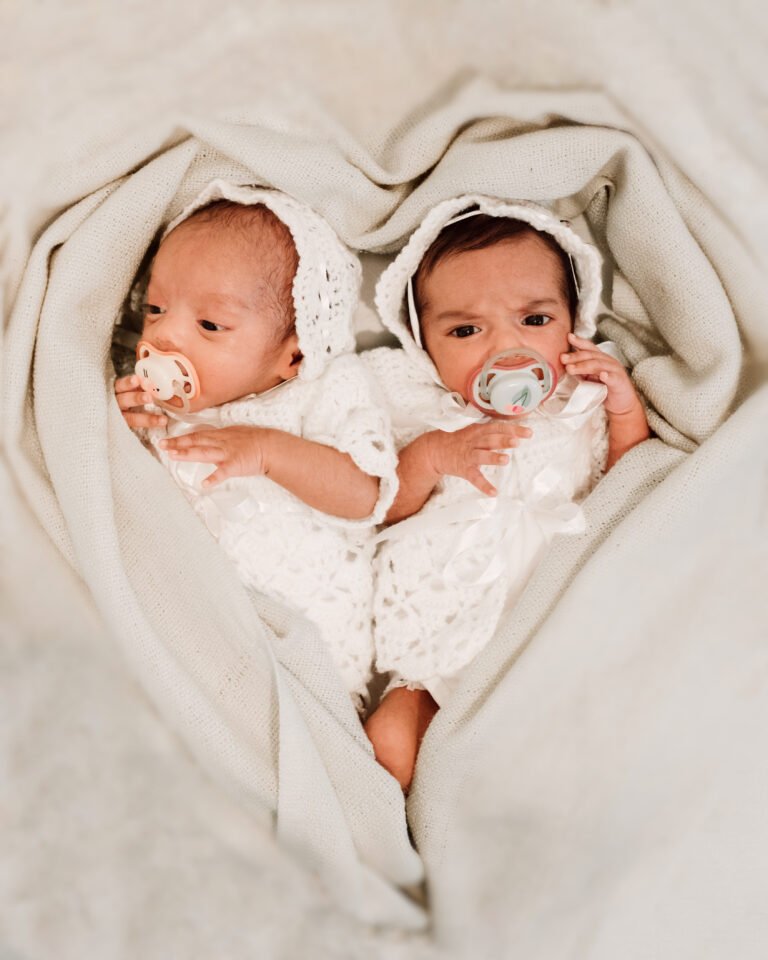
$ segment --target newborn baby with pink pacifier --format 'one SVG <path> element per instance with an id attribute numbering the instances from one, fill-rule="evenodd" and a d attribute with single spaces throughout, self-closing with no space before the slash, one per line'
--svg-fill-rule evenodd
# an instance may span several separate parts
<path id="1" fill-rule="evenodd" d="M 364 356 L 385 391 L 399 453 L 399 492 L 387 516 L 376 565 L 374 644 L 378 671 L 390 673 L 389 687 L 365 726 L 379 760 L 408 789 L 421 739 L 435 711 L 455 687 L 466 668 L 492 637 L 503 613 L 514 605 L 553 535 L 582 533 L 585 521 L 579 505 L 603 474 L 627 451 L 650 435 L 644 410 L 623 364 L 593 343 L 601 287 L 599 254 L 545 208 L 522 202 L 509 203 L 481 196 L 466 196 L 442 202 L 431 211 L 377 283 L 376 302 L 383 324 L 400 340 L 403 349 L 378 349 Z"/>
<path id="2" fill-rule="evenodd" d="M 325 221 L 304 204 L 278 191 L 214 181 L 169 225 L 152 262 L 143 310 L 143 327 L 134 374 L 115 381 L 117 401 L 130 427 L 146 430 L 148 443 L 229 557 L 245 584 L 303 614 L 317 626 L 357 707 L 364 702 L 373 658 L 371 627 L 373 535 L 393 500 L 396 483 L 396 461 L 388 418 L 377 395 L 375 382 L 356 354 L 352 325 L 360 284 L 360 264 Z M 272 627 L 281 632 L 277 606 Z"/>

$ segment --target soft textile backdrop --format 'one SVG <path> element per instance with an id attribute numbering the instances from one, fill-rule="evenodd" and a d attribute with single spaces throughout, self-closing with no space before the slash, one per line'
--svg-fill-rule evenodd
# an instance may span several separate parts
<path id="1" fill-rule="evenodd" d="M 665 10 L 661 4 L 440 5 L 198 4 L 175 9 L 139 4 L 119 23 L 100 6 L 18 12 L 5 7 L 11 51 L 6 164 L 4 289 L 15 316 L 5 341 L 4 424 L 12 472 L 3 481 L 3 568 L 2 737 L 9 792 L 3 822 L 1 945 L 10 956 L 385 956 L 678 957 L 761 956 L 768 935 L 759 891 L 765 888 L 765 648 L 757 590 L 765 578 L 765 395 L 754 391 L 766 349 L 765 285 L 752 260 L 765 262 L 766 188 L 762 22 L 751 5 Z M 393 249 L 435 199 L 467 189 L 562 198 L 569 217 L 582 212 L 618 261 L 611 305 L 632 325 L 605 325 L 633 354 L 660 439 L 626 460 L 591 501 L 592 534 L 551 554 L 510 623 L 430 733 L 409 808 L 428 878 L 428 914 L 394 889 L 418 887 L 422 867 L 409 848 L 399 793 L 373 763 L 310 635 L 286 621 L 295 641 L 271 654 L 258 620 L 201 531 L 190 530 L 178 565 L 174 521 L 184 529 L 187 516 L 111 409 L 103 387 L 108 326 L 135 261 L 160 219 L 221 166 L 233 175 L 256 174 L 313 200 L 350 242 L 367 250 Z M 525 92 L 513 94 L 484 81 L 456 84 L 424 100 L 464 64 Z M 92 193 L 47 232 L 17 293 L 31 242 L 64 208 Z M 534 132 L 551 114 L 598 126 Z M 753 368 L 740 377 L 735 313 Z M 285 845 L 277 848 L 268 829 L 275 807 Z M 335 121 L 311 103 L 308 90 L 336 115 Z M 437 171 L 412 192 L 413 181 L 439 162 Z M 205 653 L 215 630 L 219 638 L 212 664 Z M 146 556 L 167 560 L 158 577 Z M 406 124 L 389 128 L 421 102 Z"/>

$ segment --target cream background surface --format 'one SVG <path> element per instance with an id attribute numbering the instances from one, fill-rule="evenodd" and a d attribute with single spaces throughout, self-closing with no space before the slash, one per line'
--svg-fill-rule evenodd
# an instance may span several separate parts
<path id="1" fill-rule="evenodd" d="M 84 585 L 39 527 L 14 474 L 2 476 L 2 735 L 4 780 L 12 786 L 2 819 L 0 944 L 9 957 L 380 956 L 476 955 L 542 957 L 761 957 L 768 934 L 758 892 L 765 884 L 760 807 L 768 779 L 755 732 L 764 729 L 765 660 L 758 639 L 765 611 L 756 601 L 765 581 L 765 514 L 764 401 L 756 397 L 685 470 L 677 495 L 634 515 L 614 546 L 636 536 L 636 567 L 654 572 L 642 588 L 657 617 L 654 628 L 617 653 L 608 643 L 622 594 L 610 551 L 594 564 L 591 582 L 562 602 L 537 639 L 538 658 L 520 662 L 519 685 L 486 704 L 465 707 L 482 719 L 462 726 L 459 713 L 425 745 L 425 772 L 472 753 L 476 764 L 461 779 L 469 793 L 432 795 L 418 783 L 410 812 L 428 862 L 436 948 L 415 914 L 391 904 L 394 930 L 373 927 L 348 912 L 305 864 L 274 844 L 258 806 L 245 806 L 178 737 L 131 671 Z M 420 156 L 397 157 L 398 123 L 405 115 L 429 116 L 431 95 L 470 71 L 515 89 L 604 95 L 663 163 L 670 161 L 702 192 L 749 258 L 768 266 L 766 17 L 756 3 L 253 3 L 129 4 L 118 12 L 107 4 L 4 3 L 0 10 L 3 57 L 3 288 L 9 309 L 33 241 L 58 212 L 99 186 L 118 155 L 139 160 L 177 125 L 249 113 L 285 132 L 317 117 L 315 102 L 326 108 L 328 131 L 402 169 Z M 582 617 L 600 670 L 572 665 L 573 685 L 554 702 L 541 694 L 558 668 L 558 642 Z M 766 328 L 753 308 L 743 331 L 752 360 L 765 356 Z M 646 639 L 668 661 L 658 675 L 637 655 Z M 547 594 L 534 592 L 521 617 L 535 623 Z M 523 783 L 493 777 L 499 764 L 526 771 Z M 692 676 L 707 694 L 707 708 L 687 694 Z M 528 717 L 526 726 L 507 731 L 505 710 Z M 668 655 L 669 636 L 702 637 Z M 610 740 L 619 714 L 631 749 Z M 436 819 L 453 832 L 447 847 L 429 826 Z M 660 561 L 653 528 L 672 538 Z M 554 746 L 574 762 L 546 765 Z M 381 258 L 369 254 L 366 293 Z M 737 621 L 734 645 L 717 645 Z M 622 779 L 622 757 L 631 757 L 634 773 Z M 697 487 L 700 471 L 719 482 Z M 678 780 L 681 756 L 692 762 Z"/>

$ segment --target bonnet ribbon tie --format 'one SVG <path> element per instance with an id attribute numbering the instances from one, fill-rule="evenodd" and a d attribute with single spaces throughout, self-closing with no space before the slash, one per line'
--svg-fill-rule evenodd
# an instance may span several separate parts
<path id="1" fill-rule="evenodd" d="M 565 404 L 558 410 L 551 410 L 563 396 L 558 388 L 550 399 L 544 402 L 539 409 L 540 414 L 548 419 L 560 422 L 574 431 L 580 428 L 603 402 L 607 394 L 607 386 L 602 383 L 580 380 L 572 390 Z"/>
<path id="2" fill-rule="evenodd" d="M 554 394 L 534 412 L 553 420 L 561 421 L 575 432 L 604 401 L 607 391 L 605 384 L 582 380 L 572 383 L 576 378 L 566 377 L 557 387 Z M 446 391 L 441 395 L 439 409 L 436 413 L 432 404 L 422 407 L 418 406 L 408 411 L 407 424 L 421 425 L 425 424 L 432 429 L 454 432 L 474 423 L 490 422 L 491 418 L 472 404 L 467 403 L 458 393 Z M 522 423 L 528 418 L 520 418 Z M 563 405 L 557 409 L 558 402 Z"/>

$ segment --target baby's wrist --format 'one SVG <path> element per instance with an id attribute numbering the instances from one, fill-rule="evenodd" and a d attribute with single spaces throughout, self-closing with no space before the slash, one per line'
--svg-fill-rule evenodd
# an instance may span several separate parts
<path id="1" fill-rule="evenodd" d="M 442 440 L 445 433 L 438 430 L 434 430 L 421 435 L 414 443 L 418 445 L 422 470 L 425 475 L 431 477 L 437 483 L 446 474 L 441 465 Z"/>
<path id="2" fill-rule="evenodd" d="M 646 416 L 644 408 L 636 394 L 634 400 L 629 407 L 623 410 L 616 411 L 612 411 L 606 407 L 606 413 L 608 420 L 609 426 L 618 426 L 646 421 Z"/>
<path id="3" fill-rule="evenodd" d="M 269 475 L 270 471 L 275 469 L 280 457 L 280 443 L 281 431 L 268 428 L 257 427 L 253 427 L 254 437 L 254 445 L 257 446 L 260 453 L 264 477 Z"/>

